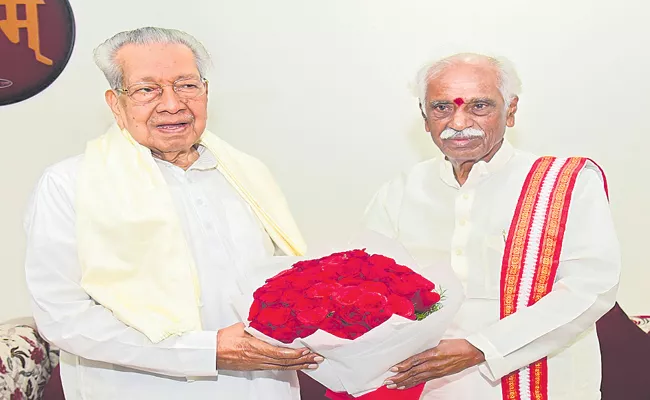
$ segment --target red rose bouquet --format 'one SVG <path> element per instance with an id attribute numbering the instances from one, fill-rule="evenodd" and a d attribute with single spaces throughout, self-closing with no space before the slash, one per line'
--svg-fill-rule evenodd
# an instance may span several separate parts
<path id="1" fill-rule="evenodd" d="M 248 319 L 251 327 L 268 336 L 287 344 L 292 343 L 295 339 L 308 337 L 319 329 L 341 338 L 356 339 L 385 322 L 395 314 L 411 320 L 422 319 L 440 308 L 441 295 L 435 291 L 435 284 L 405 266 L 397 264 L 393 259 L 382 255 L 370 255 L 363 249 L 337 253 L 318 259 L 297 262 L 290 268 L 267 280 L 265 284 L 254 292 L 254 301 L 250 309 Z M 419 398 L 424 384 L 408 391 L 390 392 L 390 398 Z M 373 392 L 362 397 L 376 399 L 384 396 L 378 392 Z M 330 392 L 329 398 L 347 398 L 348 394 L 340 395 Z"/>
<path id="2" fill-rule="evenodd" d="M 248 320 L 250 333 L 272 344 L 293 347 L 306 346 L 326 359 L 316 371 L 304 371 L 328 388 L 327 396 L 333 399 L 357 398 L 363 400 L 394 399 L 419 399 L 424 385 L 405 390 L 389 390 L 381 386 L 384 379 L 393 374 L 387 372 L 394 364 L 437 344 L 460 303 L 457 295 L 463 292 L 452 279 L 453 273 L 436 268 L 431 275 L 444 281 L 445 295 L 430 279 L 385 255 L 369 253 L 364 249 L 339 252 L 323 257 L 298 261 L 265 281 L 252 295 L 253 299 L 245 313 L 242 306 L 240 312 Z M 373 237 L 372 243 L 381 242 L 382 254 L 398 253 L 396 243 Z M 415 265 L 409 257 L 402 254 L 402 258 Z"/>
<path id="3" fill-rule="evenodd" d="M 433 283 L 405 266 L 399 265 L 391 258 L 380 255 L 369 255 L 364 249 L 336 253 L 319 259 L 297 262 L 290 268 L 267 280 L 265 285 L 256 290 L 248 318 L 250 326 L 267 335 L 287 344 L 298 338 L 304 338 L 321 329 L 341 338 L 355 339 L 386 321 L 394 314 L 413 320 L 424 317 L 440 307 L 441 295 L 436 291 Z"/>

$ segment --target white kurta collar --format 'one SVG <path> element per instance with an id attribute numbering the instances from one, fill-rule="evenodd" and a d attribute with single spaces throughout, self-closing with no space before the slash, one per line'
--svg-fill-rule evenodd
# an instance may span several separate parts
<path id="1" fill-rule="evenodd" d="M 514 148 L 505 138 L 501 146 L 501 147 L 489 162 L 480 161 L 473 166 L 465 185 L 472 185 L 478 182 L 478 180 L 494 173 L 503 168 L 512 157 L 514 153 Z M 460 185 L 456 179 L 451 162 L 445 157 L 441 163 L 440 168 L 440 177 L 443 182 L 448 185 L 455 188 L 460 189 Z"/>
<path id="2" fill-rule="evenodd" d="M 203 171 L 217 168 L 218 162 L 215 156 L 202 144 L 197 145 L 197 150 L 199 154 L 199 158 L 187 169 L 189 170 L 199 170 Z M 155 158 L 154 160 L 160 165 L 167 167 L 174 170 L 176 169 L 180 171 L 185 172 L 180 168 L 169 162 Z"/>

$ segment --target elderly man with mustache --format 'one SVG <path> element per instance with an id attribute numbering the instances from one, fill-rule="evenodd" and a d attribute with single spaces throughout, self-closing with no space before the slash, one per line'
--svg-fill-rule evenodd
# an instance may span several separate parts
<path id="1" fill-rule="evenodd" d="M 263 163 L 235 149 L 206 129 L 208 92 L 206 73 L 211 60 L 202 44 L 185 32 L 160 28 L 143 28 L 117 34 L 97 48 L 94 59 L 111 86 L 104 95 L 116 122 L 103 136 L 89 142 L 84 154 L 48 167 L 38 184 L 26 217 L 27 244 L 26 273 L 35 319 L 42 336 L 61 349 L 61 376 L 67 400 L 164 399 L 299 399 L 296 369 L 316 368 L 323 359 L 307 350 L 273 347 L 246 334 L 231 304 L 232 296 L 242 295 L 239 286 L 250 264 L 276 254 L 300 255 L 306 248 L 282 195 Z"/>
<path id="2" fill-rule="evenodd" d="M 610 212 L 604 174 L 594 162 L 585 158 L 538 157 L 513 148 L 504 137 L 506 127 L 514 127 L 520 84 L 516 72 L 506 60 L 475 54 L 458 54 L 425 66 L 418 75 L 420 107 L 426 129 L 445 157 L 423 162 L 383 186 L 372 201 L 366 213 L 366 226 L 401 241 L 422 266 L 450 265 L 463 284 L 466 297 L 444 340 L 436 347 L 409 358 L 392 369 L 395 374 L 385 382 L 388 388 L 398 390 L 426 382 L 423 399 L 466 400 L 528 399 L 581 400 L 600 399 L 600 352 L 594 324 L 615 302 L 621 264 L 618 243 Z"/>

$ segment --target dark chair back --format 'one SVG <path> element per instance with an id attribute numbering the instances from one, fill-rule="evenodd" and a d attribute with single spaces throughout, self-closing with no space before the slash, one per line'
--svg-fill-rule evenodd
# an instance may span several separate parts
<path id="1" fill-rule="evenodd" d="M 602 400 L 650 400 L 650 335 L 646 334 L 633 323 L 617 303 L 613 308 L 596 323 L 602 358 L 602 382 L 601 386 Z"/>

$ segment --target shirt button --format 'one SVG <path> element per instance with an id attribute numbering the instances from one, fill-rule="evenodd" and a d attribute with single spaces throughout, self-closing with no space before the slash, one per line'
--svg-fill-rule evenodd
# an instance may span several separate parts
<path id="1" fill-rule="evenodd" d="M 459 225 L 461 226 L 465 226 L 467 224 L 467 220 L 466 219 L 462 219 L 459 221 Z"/>
<path id="2" fill-rule="evenodd" d="M 468 200 L 469 199 L 469 195 L 465 193 L 465 194 L 462 195 L 462 197 L 464 200 Z"/>
<path id="3" fill-rule="evenodd" d="M 462 249 L 457 249 L 456 252 L 455 252 L 457 256 L 461 256 L 463 253 Z"/>
<path id="4" fill-rule="evenodd" d="M 200 206 L 202 206 L 204 203 L 203 199 L 199 198 L 198 200 L 197 198 L 196 204 Z"/>

